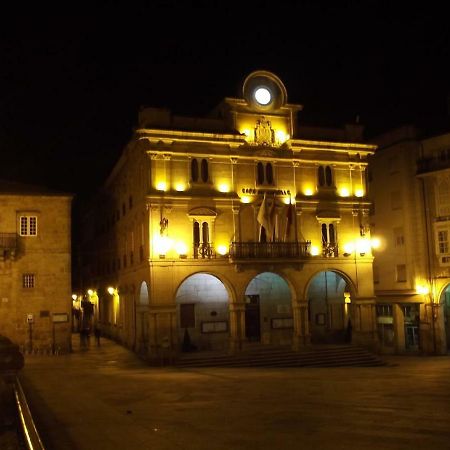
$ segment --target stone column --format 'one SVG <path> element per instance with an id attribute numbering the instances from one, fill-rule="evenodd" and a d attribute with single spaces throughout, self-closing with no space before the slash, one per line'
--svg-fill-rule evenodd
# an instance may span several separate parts
<path id="1" fill-rule="evenodd" d="M 230 303 L 229 308 L 230 326 L 229 353 L 233 354 L 238 352 L 242 350 L 243 342 L 245 338 L 245 302 L 237 302 L 235 303 Z"/>

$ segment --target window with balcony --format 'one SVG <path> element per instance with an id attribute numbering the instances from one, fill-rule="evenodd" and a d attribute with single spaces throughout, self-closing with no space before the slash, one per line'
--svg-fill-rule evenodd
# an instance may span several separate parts
<path id="1" fill-rule="evenodd" d="M 323 256 L 329 257 L 334 256 L 338 256 L 337 237 L 336 223 L 321 223 L 322 250 Z"/>

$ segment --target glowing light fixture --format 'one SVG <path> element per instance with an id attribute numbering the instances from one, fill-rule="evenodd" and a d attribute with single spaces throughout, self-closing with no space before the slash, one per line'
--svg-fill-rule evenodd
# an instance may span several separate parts
<path id="1" fill-rule="evenodd" d="M 175 190 L 178 192 L 182 192 L 186 190 L 186 184 L 184 183 L 177 183 L 175 186 Z"/>
<path id="2" fill-rule="evenodd" d="M 417 294 L 423 295 L 427 295 L 430 291 L 429 292 L 429 287 L 425 285 L 418 285 L 417 284 L 416 289 Z"/>
<path id="3" fill-rule="evenodd" d="M 303 192 L 305 196 L 312 196 L 313 194 L 313 189 L 311 188 L 305 188 Z"/>
<path id="4" fill-rule="evenodd" d="M 315 256 L 319 255 L 320 251 L 319 253 L 319 248 L 316 246 L 311 246 L 310 253 L 311 256 Z"/>
<path id="5" fill-rule="evenodd" d="M 110 287 L 107 288 L 107 292 L 111 295 L 113 295 L 115 290 L 114 288 L 110 286 Z"/>
<path id="6" fill-rule="evenodd" d="M 265 87 L 260 87 L 255 90 L 254 95 L 255 98 L 257 102 L 261 105 L 268 105 L 270 102 L 272 98 L 270 91 Z"/>
<path id="7" fill-rule="evenodd" d="M 76 294 L 72 294 L 72 296 L 71 296 L 74 301 L 76 301 L 78 297 L 77 296 Z"/>
<path id="8" fill-rule="evenodd" d="M 95 292 L 91 289 L 88 289 L 87 292 L 89 296 L 92 296 L 94 293 Z"/>
<path id="9" fill-rule="evenodd" d="M 275 134 L 276 138 L 277 141 L 281 144 L 285 142 L 289 139 L 289 137 L 285 132 L 281 130 L 277 130 Z"/>
<path id="10" fill-rule="evenodd" d="M 381 245 L 381 240 L 377 237 L 373 237 L 371 240 L 371 245 L 373 249 L 379 249 Z"/>
<path id="11" fill-rule="evenodd" d="M 159 235 L 154 238 L 154 245 L 156 253 L 161 257 L 165 257 L 165 256 L 170 249 L 172 243 L 170 239 L 166 236 L 159 236 Z"/>
<path id="12" fill-rule="evenodd" d="M 166 182 L 162 181 L 160 181 L 156 183 L 156 189 L 160 191 L 166 191 L 167 187 L 167 186 Z"/>
<path id="13" fill-rule="evenodd" d="M 348 197 L 350 194 L 349 189 L 345 187 L 344 187 L 339 190 L 339 195 L 342 197 Z"/>
<path id="14" fill-rule="evenodd" d="M 240 199 L 242 203 L 250 203 L 251 201 L 250 197 L 246 196 L 242 196 Z"/>
<path id="15" fill-rule="evenodd" d="M 363 189 L 356 189 L 355 192 L 355 196 L 358 197 L 362 197 L 364 196 L 364 192 Z"/>
<path id="16" fill-rule="evenodd" d="M 359 255 L 363 256 L 370 251 L 370 241 L 367 239 L 359 239 L 356 246 L 357 247 L 357 251 L 361 254 Z"/>
<path id="17" fill-rule="evenodd" d="M 227 254 L 228 252 L 228 247 L 225 245 L 218 245 L 217 250 L 218 253 L 223 256 Z"/>
<path id="18" fill-rule="evenodd" d="M 186 257 L 187 253 L 187 245 L 183 242 L 177 242 L 175 245 L 175 250 L 180 257 Z"/>
<path id="19" fill-rule="evenodd" d="M 349 256 L 353 253 L 355 249 L 355 245 L 353 243 L 349 242 L 349 243 L 344 244 L 343 248 L 344 252 L 344 256 Z"/>
<path id="20" fill-rule="evenodd" d="M 230 187 L 229 184 L 225 183 L 222 183 L 218 185 L 218 190 L 221 192 L 226 193 L 230 191 Z"/>

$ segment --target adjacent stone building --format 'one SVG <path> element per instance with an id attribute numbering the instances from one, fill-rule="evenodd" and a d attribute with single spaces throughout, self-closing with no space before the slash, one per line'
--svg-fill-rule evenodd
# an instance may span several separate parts
<path id="1" fill-rule="evenodd" d="M 373 288 L 371 243 L 366 179 L 367 159 L 377 147 L 362 142 L 362 127 L 356 123 L 337 130 L 303 126 L 298 116 L 303 106 L 289 103 L 285 86 L 275 74 L 257 70 L 244 79 L 240 98 L 226 98 L 207 118 L 179 117 L 164 109 L 141 108 L 136 129 L 109 177 L 84 216 L 81 258 L 82 276 L 78 296 L 91 302 L 94 321 L 98 321 L 105 333 L 151 359 L 165 353 L 173 356 L 188 350 L 224 350 L 236 353 L 250 343 L 292 346 L 296 348 L 312 343 L 343 342 L 352 324 L 353 342 L 377 349 L 376 307 Z"/>
<path id="2" fill-rule="evenodd" d="M 51 191 L 38 187 L 4 181 L 0 181 L 0 334 L 7 337 L 20 346 L 24 351 L 43 352 L 63 352 L 70 350 L 71 280 L 71 195 Z"/>
<path id="3" fill-rule="evenodd" d="M 450 227 L 450 133 L 424 138 L 415 128 L 406 126 L 386 133 L 376 139 L 377 151 L 370 159 L 370 194 L 373 204 L 371 219 L 371 229 L 380 240 L 380 248 L 375 252 L 374 269 L 375 293 L 377 297 L 377 324 L 381 348 L 383 352 L 400 353 L 416 352 L 442 354 L 448 352 L 450 341 L 450 249 L 449 245 Z"/>

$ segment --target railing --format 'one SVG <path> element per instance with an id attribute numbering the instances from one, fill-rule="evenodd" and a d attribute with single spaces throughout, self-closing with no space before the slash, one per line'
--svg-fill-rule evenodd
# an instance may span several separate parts
<path id="1" fill-rule="evenodd" d="M 445 155 L 438 156 L 436 155 L 422 159 L 417 161 L 417 174 L 421 174 L 434 171 L 446 169 L 450 167 L 450 155 L 445 154 Z"/>
<path id="2" fill-rule="evenodd" d="M 245 242 L 233 242 L 230 247 L 230 256 L 235 259 L 254 259 L 259 258 L 263 259 L 282 258 L 303 258 L 309 256 L 311 243 L 309 240 L 305 242 L 269 242 L 265 243 Z"/>
<path id="3" fill-rule="evenodd" d="M 338 257 L 339 255 L 338 246 L 337 244 L 333 244 L 325 243 L 326 244 L 322 244 L 322 256 L 325 257 Z"/>
<path id="4" fill-rule="evenodd" d="M 17 235 L 14 233 L 0 233 L 0 249 L 3 250 L 9 250 L 16 249 L 17 245 Z"/>
<path id="5" fill-rule="evenodd" d="M 214 249 L 212 244 L 207 243 L 204 243 L 200 244 L 194 245 L 193 254 L 195 259 L 208 259 L 215 258 L 215 254 Z"/>

